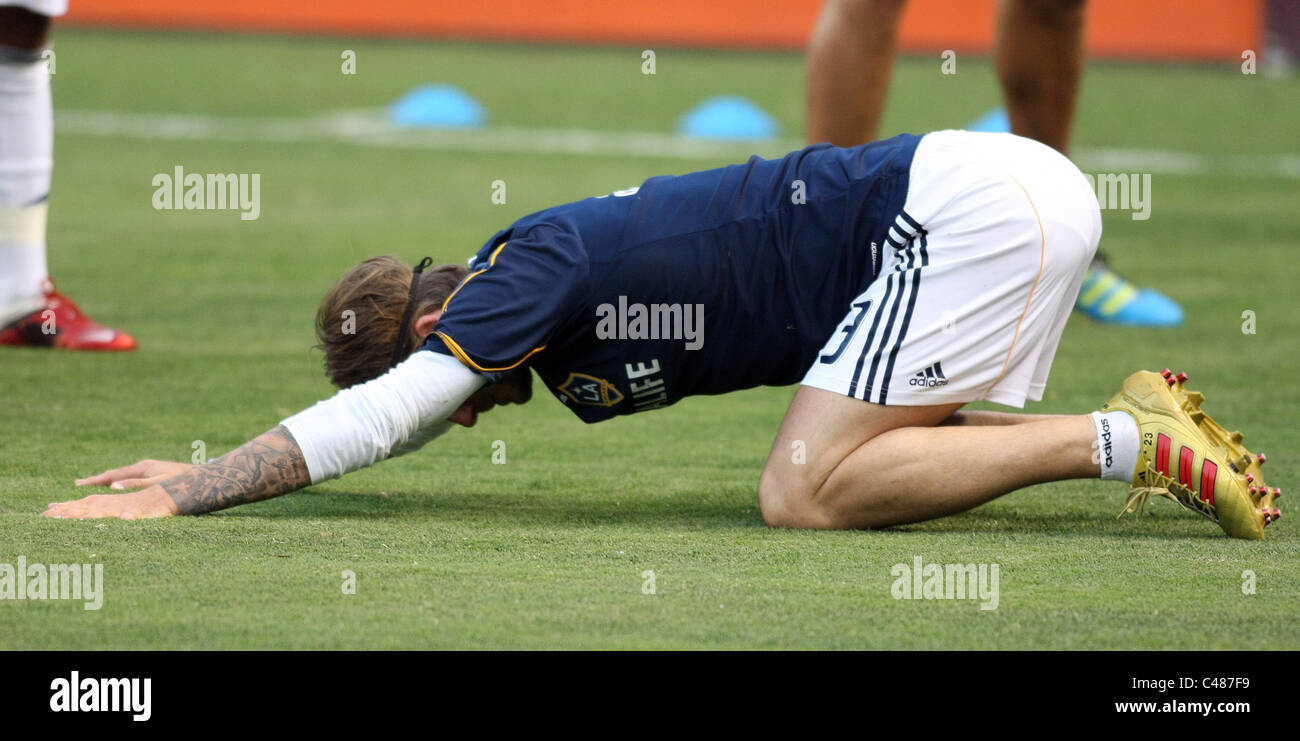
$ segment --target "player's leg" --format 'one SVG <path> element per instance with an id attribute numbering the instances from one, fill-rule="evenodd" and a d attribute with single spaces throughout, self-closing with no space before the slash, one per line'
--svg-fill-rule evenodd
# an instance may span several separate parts
<path id="1" fill-rule="evenodd" d="M 41 58 L 48 34 L 50 18 L 19 7 L 0 6 L 0 327 L 43 306 L 44 300 L 41 285 L 47 276 L 43 230 L 45 203 L 52 163 L 52 125 L 49 84 Z"/>
<path id="2" fill-rule="evenodd" d="M 962 409 L 954 412 L 940 424 L 944 426 L 1000 426 L 1026 424 L 1045 420 L 1066 418 L 1073 415 L 1061 415 L 1010 413 L 984 410 L 966 410 Z"/>
<path id="3" fill-rule="evenodd" d="M 853 146 L 876 139 L 891 74 L 896 47 L 897 29 L 905 0 L 826 0 L 813 33 L 807 59 L 807 136 L 810 143 L 828 141 L 838 146 Z"/>
<path id="4" fill-rule="evenodd" d="M 766 522 L 776 526 L 826 528 L 872 528 L 919 521 L 964 511 L 1010 491 L 1038 483 L 1063 479 L 1099 477 L 1099 466 L 1092 458 L 1096 433 L 1090 415 L 1037 419 L 1027 414 L 1023 424 L 967 426 L 935 426 L 959 405 L 883 406 L 805 385 L 799 389 L 782 425 L 760 483 L 760 504 Z"/>
<path id="5" fill-rule="evenodd" d="M 55 290 L 48 276 L 46 257 L 46 219 L 53 164 L 53 124 L 49 72 L 43 53 L 47 44 L 51 17 L 66 12 L 66 0 L 0 0 L 0 345 L 20 345 L 101 350 L 124 350 L 136 347 L 130 335 L 93 323 L 76 305 Z"/>
<path id="6" fill-rule="evenodd" d="M 1012 132 L 1045 143 L 1063 153 L 1067 153 L 1084 58 L 1083 34 L 1086 0 L 1001 0 L 998 7 L 994 43 L 994 57 L 997 73 L 1003 89 Z"/>
<path id="7" fill-rule="evenodd" d="M 1126 379 L 1120 392 L 1092 415 L 1038 417 L 959 410 L 967 402 L 984 399 L 1020 407 L 1026 399 L 1040 399 L 1078 285 L 1100 237 L 1099 211 L 1081 174 L 1063 156 L 1041 144 L 1010 135 L 942 132 L 924 137 L 913 160 L 906 204 L 881 240 L 891 245 L 883 273 L 852 304 L 852 310 L 808 371 L 786 417 L 761 478 L 759 496 L 765 520 L 774 525 L 823 528 L 876 527 L 917 521 L 961 511 L 1023 486 L 1060 479 L 1101 477 L 1131 484 L 1130 508 L 1156 492 L 1212 519 L 1233 537 L 1262 538 L 1264 526 L 1281 514 L 1274 504 L 1281 491 L 1263 483 L 1262 458 L 1243 448 L 1241 434 L 1226 431 L 1202 412 L 1202 396 L 1183 387 L 1184 375 L 1138 372 Z"/>
<path id="8" fill-rule="evenodd" d="M 1040 416 L 958 411 L 967 402 L 986 399 L 1016 406 L 1041 397 L 1054 351 L 1080 280 L 1100 236 L 1100 217 L 1083 176 L 1063 156 L 1040 144 L 1009 135 L 942 132 L 924 137 L 913 161 L 906 204 L 880 242 L 891 246 L 881 275 L 853 303 L 854 308 L 808 372 L 782 426 L 760 484 L 760 502 L 769 523 L 815 527 L 870 527 L 927 519 L 967 509 L 1006 492 L 1037 482 L 1102 474 L 1093 454 L 1098 432 L 1091 416 Z"/>

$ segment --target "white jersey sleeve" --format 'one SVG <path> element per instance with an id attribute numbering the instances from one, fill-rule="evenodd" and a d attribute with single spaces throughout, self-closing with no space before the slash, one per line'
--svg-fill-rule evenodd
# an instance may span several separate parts
<path id="1" fill-rule="evenodd" d="M 313 484 L 416 449 L 446 431 L 450 426 L 446 419 L 487 381 L 452 357 L 429 351 L 418 351 L 381 377 L 345 390 L 283 421 L 302 451 Z"/>

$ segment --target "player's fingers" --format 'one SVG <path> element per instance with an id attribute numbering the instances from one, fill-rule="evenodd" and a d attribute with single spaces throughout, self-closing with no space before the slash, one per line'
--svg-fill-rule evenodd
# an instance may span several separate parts
<path id="1" fill-rule="evenodd" d="M 83 486 L 98 486 L 107 485 L 113 482 L 126 477 L 137 477 L 143 474 L 145 469 L 154 462 L 150 460 L 142 460 L 120 468 L 112 469 L 90 477 L 75 480 L 76 485 Z"/>
<path id="2" fill-rule="evenodd" d="M 84 515 L 89 497 L 65 503 L 62 513 L 62 517 L 70 519 L 81 519 Z"/>
<path id="3" fill-rule="evenodd" d="M 136 489 L 143 488 L 165 479 L 165 475 L 145 478 L 125 478 L 114 482 L 110 485 L 110 489 L 119 490 Z"/>
<path id="4" fill-rule="evenodd" d="M 65 503 L 49 503 L 48 507 L 41 515 L 45 517 L 61 518 Z"/>
<path id="5" fill-rule="evenodd" d="M 88 517 L 98 517 L 103 515 L 97 513 L 117 495 L 90 495 L 84 498 L 64 503 L 60 516 L 69 519 L 84 519 Z"/>
<path id="6" fill-rule="evenodd" d="M 47 516 L 56 517 L 67 517 L 80 505 L 86 501 L 86 497 L 81 499 L 50 503 L 47 509 L 43 514 Z"/>
<path id="7" fill-rule="evenodd" d="M 89 519 L 115 515 L 116 514 L 107 498 L 111 495 L 93 495 L 73 504 L 68 513 L 68 517 L 74 519 Z"/>
<path id="8" fill-rule="evenodd" d="M 66 519 L 75 517 L 73 507 L 74 502 L 54 503 L 43 513 L 43 516 L 62 519 Z"/>

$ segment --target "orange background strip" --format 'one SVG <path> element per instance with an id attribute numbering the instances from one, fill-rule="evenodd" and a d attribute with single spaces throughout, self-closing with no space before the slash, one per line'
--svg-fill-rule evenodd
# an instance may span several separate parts
<path id="1" fill-rule="evenodd" d="M 806 45 L 822 0 L 368 0 L 172 0 L 72 0 L 67 22 L 79 26 L 258 31 L 528 41 L 755 48 L 798 49 Z M 1088 5 L 1087 44 L 1092 55 L 1123 58 L 1240 60 L 1243 49 L 1260 49 L 1263 0 L 1091 0 Z M 985 54 L 990 48 L 995 0 L 910 0 L 900 29 L 902 49 L 915 53 L 947 49 Z"/>

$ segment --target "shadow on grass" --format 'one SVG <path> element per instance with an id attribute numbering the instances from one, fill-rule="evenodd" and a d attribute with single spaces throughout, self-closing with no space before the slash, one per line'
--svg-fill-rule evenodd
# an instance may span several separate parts
<path id="1" fill-rule="evenodd" d="M 1157 517 L 1148 514 L 1137 517 L 1129 515 L 1117 520 L 1112 512 L 1030 515 L 978 509 L 946 518 L 886 529 L 879 532 L 968 535 L 975 534 L 1032 534 L 1130 540 L 1137 539 L 1160 540 L 1224 540 L 1227 536 L 1213 523 L 1201 517 L 1181 517 L 1177 514 Z M 1151 527 L 1165 528 L 1163 532 L 1152 532 Z M 1190 525 L 1195 531 L 1187 531 Z"/>
<path id="2" fill-rule="evenodd" d="M 708 530 L 765 529 L 757 504 L 739 504 L 712 496 L 684 504 L 679 497 L 632 502 L 608 499 L 585 499 L 581 501 L 533 493 L 520 494 L 408 493 L 381 495 L 371 492 L 348 492 L 328 491 L 287 497 L 263 504 L 239 508 L 214 516 L 264 518 L 384 518 L 454 522 L 479 521 L 507 521 L 521 525 L 567 526 L 582 525 L 626 525 L 652 527 L 684 527 Z M 1035 515 L 979 509 L 927 522 L 869 531 L 858 531 L 864 535 L 943 535 L 1002 534 L 1085 537 L 1112 540 L 1224 539 L 1224 535 L 1212 523 L 1175 516 L 1120 520 L 1108 512 Z M 1151 532 L 1152 525 L 1168 528 L 1168 532 Z M 1196 532 L 1187 532 L 1188 525 L 1198 526 Z"/>
<path id="3" fill-rule="evenodd" d="M 684 505 L 681 501 L 664 499 L 633 502 L 604 499 L 579 501 L 534 493 L 519 494 L 397 493 L 384 496 L 369 492 L 344 492 L 330 491 L 287 497 L 266 504 L 238 508 L 216 516 L 272 518 L 382 518 L 457 522 L 472 521 L 511 521 L 521 524 L 556 525 L 570 524 L 659 525 L 690 526 L 703 529 L 729 529 L 763 526 L 756 504 L 746 507 L 723 501 L 699 501 Z"/>

